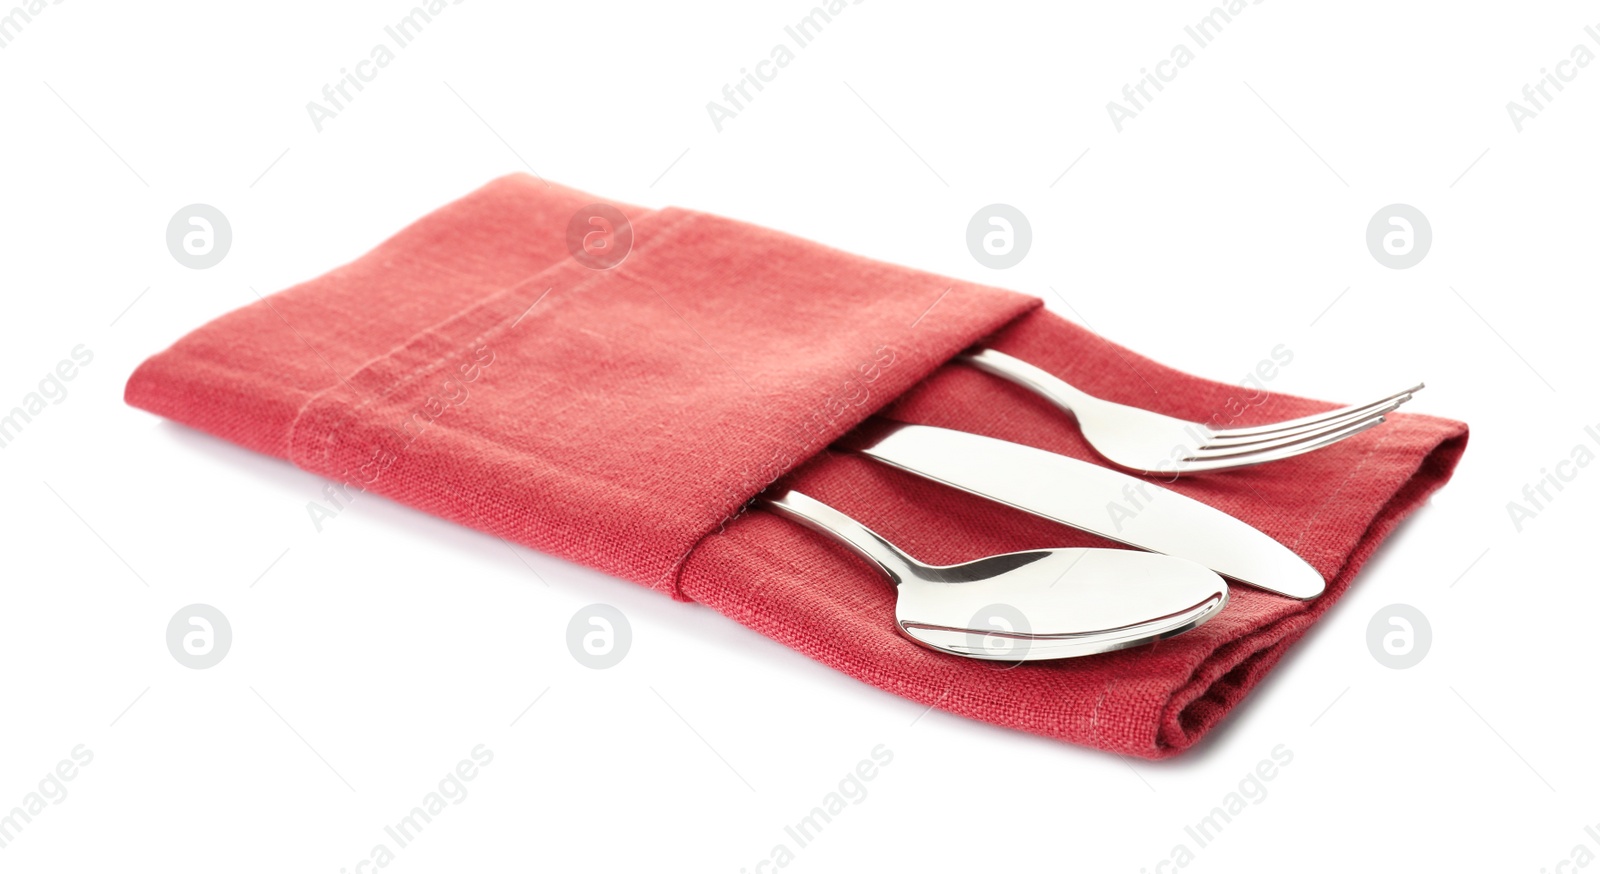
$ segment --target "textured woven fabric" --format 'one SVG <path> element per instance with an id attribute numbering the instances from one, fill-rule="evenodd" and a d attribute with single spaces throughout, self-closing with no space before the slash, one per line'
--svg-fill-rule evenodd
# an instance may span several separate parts
<path id="1" fill-rule="evenodd" d="M 977 719 L 1132 755 L 1158 758 L 1186 748 L 1211 728 L 1346 589 L 1358 568 L 1394 525 L 1447 480 L 1467 440 L 1464 424 L 1411 414 L 1323 451 L 1261 468 L 1182 480 L 1173 487 L 1260 527 L 1301 554 L 1330 580 L 1328 593 L 1307 604 L 1236 586 L 1230 606 L 1203 628 L 1152 646 L 1094 657 L 1010 668 L 924 651 L 893 633 L 893 589 L 869 567 L 810 531 L 744 505 L 780 476 L 862 520 L 921 559 L 941 564 L 1035 546 L 1110 545 L 1089 536 L 826 448 L 875 411 L 906 421 L 957 427 L 1095 460 L 1071 421 L 1027 392 L 947 360 L 983 337 L 1095 394 L 1196 420 L 1246 424 L 1302 415 L 1331 405 L 1204 381 L 1157 365 L 1039 309 L 1037 299 L 872 261 L 750 225 L 679 209 L 645 210 L 622 205 L 635 241 L 621 265 L 597 270 L 568 253 L 568 221 L 594 197 L 512 175 L 430 214 L 355 262 L 217 319 L 145 362 L 128 381 L 127 402 L 330 478 L 713 608 L 839 670 L 900 695 Z"/>

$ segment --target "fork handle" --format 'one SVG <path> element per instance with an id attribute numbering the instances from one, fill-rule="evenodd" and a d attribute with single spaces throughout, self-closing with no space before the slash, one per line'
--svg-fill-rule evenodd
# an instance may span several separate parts
<path id="1" fill-rule="evenodd" d="M 955 360 L 1028 389 L 1069 413 L 1075 413 L 1074 406 L 1088 407 L 1100 400 L 1087 394 L 1040 368 L 991 348 L 983 347 L 974 352 L 960 355 Z"/>

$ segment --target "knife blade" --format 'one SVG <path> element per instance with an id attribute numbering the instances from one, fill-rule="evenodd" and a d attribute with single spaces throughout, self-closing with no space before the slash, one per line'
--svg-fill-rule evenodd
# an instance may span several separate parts
<path id="1" fill-rule="evenodd" d="M 1152 482 L 1038 448 L 961 431 L 873 419 L 868 439 L 847 448 L 902 470 L 1136 548 L 1186 558 L 1238 582 L 1297 599 L 1315 598 L 1325 589 L 1321 574 L 1288 548 L 1234 516 Z"/>

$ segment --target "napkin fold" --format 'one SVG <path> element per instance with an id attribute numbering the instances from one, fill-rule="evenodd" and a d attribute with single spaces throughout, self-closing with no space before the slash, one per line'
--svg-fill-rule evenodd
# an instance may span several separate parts
<path id="1" fill-rule="evenodd" d="M 1240 517 L 1294 549 L 1331 581 L 1323 597 L 1303 603 L 1236 585 L 1230 606 L 1202 628 L 1152 646 L 1078 659 L 1010 667 L 927 652 L 893 632 L 893 589 L 869 567 L 816 534 L 747 504 L 779 478 L 855 516 L 921 559 L 939 564 L 1037 546 L 1112 545 L 1095 537 L 827 448 L 870 415 L 972 431 L 1098 461 L 1070 420 L 1031 393 L 948 360 L 981 339 L 1098 395 L 1198 421 L 1247 426 L 1337 406 L 1198 379 L 1151 362 L 1041 309 L 1038 299 L 862 258 L 770 230 L 685 209 L 643 210 L 515 174 L 429 214 L 356 261 L 218 318 L 143 363 L 127 382 L 127 402 L 333 480 L 710 607 L 834 668 L 902 696 L 972 718 L 1130 755 L 1160 759 L 1190 746 L 1216 724 L 1343 593 L 1362 564 L 1397 523 L 1447 481 L 1467 441 L 1465 424 L 1408 414 L 1333 447 L 1262 467 L 1182 479 L 1168 486 Z M 584 257 L 584 227 L 610 232 L 605 258 Z"/>

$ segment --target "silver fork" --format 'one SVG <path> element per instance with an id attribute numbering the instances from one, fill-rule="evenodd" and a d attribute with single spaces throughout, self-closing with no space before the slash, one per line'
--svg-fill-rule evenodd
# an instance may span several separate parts
<path id="1" fill-rule="evenodd" d="M 1267 425 L 1220 429 L 1093 397 L 1034 365 L 990 348 L 983 348 L 955 359 L 1033 391 L 1076 418 L 1086 441 L 1100 454 L 1119 467 L 1141 473 L 1174 476 L 1180 474 L 1218 471 L 1288 458 L 1330 445 L 1383 423 L 1385 415 L 1411 399 L 1413 393 L 1423 388 L 1423 383 L 1376 401 Z"/>

